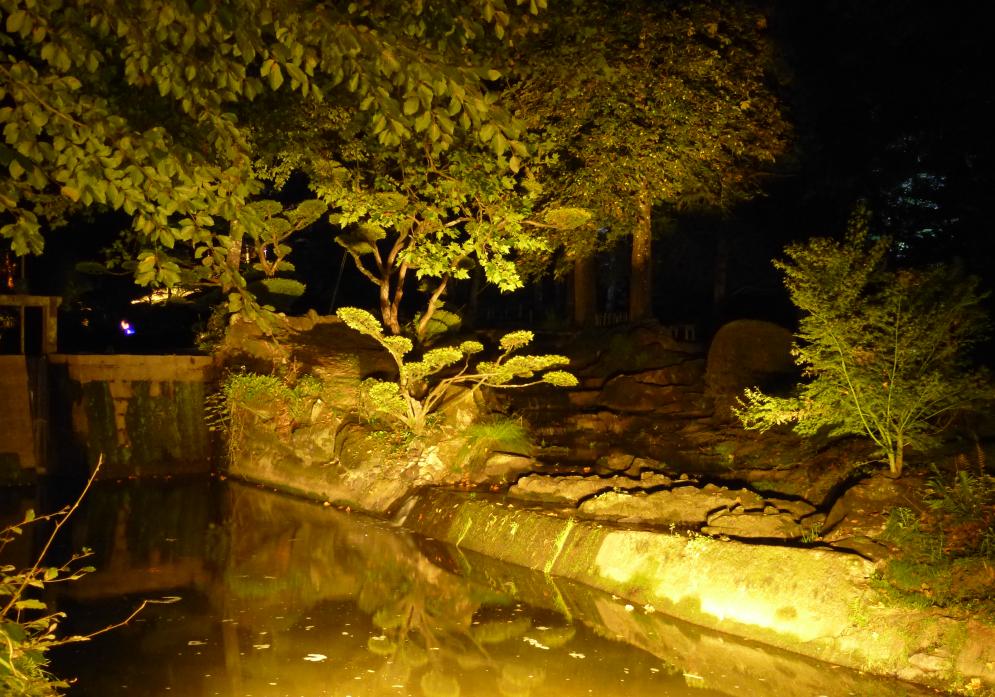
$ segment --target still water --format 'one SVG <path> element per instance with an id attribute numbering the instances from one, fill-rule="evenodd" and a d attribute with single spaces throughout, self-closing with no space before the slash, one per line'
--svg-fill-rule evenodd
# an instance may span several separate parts
<path id="1" fill-rule="evenodd" d="M 857 695 L 911 696 L 931 693 L 901 683 L 871 678 L 693 627 L 604 593 L 460 551 L 379 521 L 237 483 L 195 479 L 98 485 L 91 493 L 63 544 L 66 549 L 92 547 L 98 571 L 59 589 L 58 606 L 69 614 L 66 631 L 89 632 L 125 617 L 142 599 L 166 598 L 176 602 L 150 605 L 128 626 L 56 652 L 53 671 L 78 678 L 69 696 L 298 697 L 616 696 L 647 697 L 742 695 L 801 697 Z"/>

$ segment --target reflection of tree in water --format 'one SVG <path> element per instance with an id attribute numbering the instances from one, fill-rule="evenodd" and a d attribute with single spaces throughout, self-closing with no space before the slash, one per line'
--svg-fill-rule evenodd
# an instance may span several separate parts
<path id="1" fill-rule="evenodd" d="M 416 677 L 425 697 L 455 697 L 461 693 L 459 674 L 496 675 L 498 693 L 510 697 L 526 697 L 545 681 L 545 671 L 534 666 L 496 661 L 488 648 L 510 641 L 522 641 L 534 627 L 531 618 L 519 615 L 521 607 L 514 605 L 511 597 L 468 584 L 465 580 L 434 565 L 423 556 L 411 556 L 405 565 L 370 567 L 358 599 L 359 610 L 370 614 L 374 625 L 382 633 L 369 639 L 367 646 L 371 652 L 386 659 L 380 671 L 378 689 L 410 684 Z M 568 642 L 574 635 L 573 626 L 542 628 L 542 648 L 556 648 Z"/>
<path id="2" fill-rule="evenodd" d="M 350 685 L 350 695 L 380 695 L 395 692 L 398 685 L 418 687 L 426 697 L 453 697 L 470 688 L 468 680 L 497 683 L 483 694 L 526 697 L 545 681 L 545 671 L 533 665 L 503 663 L 491 655 L 495 647 L 525 640 L 537 629 L 509 594 L 495 592 L 462 578 L 446 547 L 420 549 L 414 537 L 357 518 L 248 489 L 237 488 L 229 510 L 231 541 L 225 572 L 226 597 L 237 604 L 225 613 L 239 618 L 239 633 L 248 631 L 249 625 L 264 626 L 276 633 L 288 631 L 320 605 L 337 600 L 354 600 L 359 611 L 370 618 L 375 634 L 367 643 L 367 650 L 384 659 L 373 680 Z M 553 613 L 536 634 L 549 649 L 561 646 L 573 637 L 573 629 Z M 236 653 L 247 641 L 232 641 Z"/>

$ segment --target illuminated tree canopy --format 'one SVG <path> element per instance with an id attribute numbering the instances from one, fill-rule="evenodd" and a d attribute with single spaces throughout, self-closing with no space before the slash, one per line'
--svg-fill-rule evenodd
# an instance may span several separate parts
<path id="1" fill-rule="evenodd" d="M 258 166 L 258 144 L 268 136 L 260 127 L 276 118 L 274 112 L 336 105 L 380 147 L 393 148 L 415 139 L 433 158 L 449 149 L 462 133 L 472 133 L 497 159 L 521 153 L 520 128 L 488 95 L 485 82 L 500 76 L 476 60 L 504 42 L 513 42 L 529 30 L 529 15 L 538 13 L 545 1 L 481 0 L 400 3 L 372 0 L 333 5 L 267 0 L 194 1 L 178 0 L 44 0 L 4 0 L 0 5 L 0 120 L 4 132 L 0 150 L 0 232 L 17 254 L 41 253 L 46 233 L 86 206 L 125 211 L 142 246 L 136 261 L 136 279 L 143 284 L 175 284 L 186 274 L 195 280 L 220 284 L 229 294 L 230 310 L 254 310 L 239 266 L 243 244 L 278 238 L 288 217 L 250 207 L 274 172 Z"/>
<path id="2" fill-rule="evenodd" d="M 518 51 L 510 100 L 535 137 L 535 165 L 550 195 L 565 204 L 590 208 L 598 225 L 608 228 L 610 241 L 632 234 L 634 251 L 648 255 L 653 209 L 725 208 L 757 193 L 765 170 L 786 148 L 790 129 L 768 73 L 772 62 L 765 17 L 739 3 L 572 2 Z M 647 312 L 649 280 L 634 269 L 633 288 L 629 304 L 634 318 Z M 587 256 L 597 247 L 595 236 L 560 235 L 570 259 Z M 648 275 L 648 258 L 641 260 Z"/>

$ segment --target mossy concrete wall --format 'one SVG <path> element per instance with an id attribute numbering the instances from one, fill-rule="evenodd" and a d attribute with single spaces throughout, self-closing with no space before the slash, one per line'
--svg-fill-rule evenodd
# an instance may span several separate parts
<path id="1" fill-rule="evenodd" d="M 433 489 L 423 491 L 405 507 L 404 525 L 419 532 L 489 556 L 588 584 L 696 625 L 755 640 L 840 665 L 940 686 L 973 677 L 995 686 L 995 630 L 977 621 L 940 616 L 929 611 L 892 607 L 868 584 L 875 567 L 860 557 L 828 551 L 742 543 L 654 531 L 617 529 L 485 496 Z"/>
<path id="2" fill-rule="evenodd" d="M 57 463 L 60 467 L 91 469 L 103 454 L 102 477 L 122 477 L 155 474 L 180 474 L 210 471 L 213 453 L 212 438 L 205 419 L 205 400 L 213 388 L 214 367 L 211 359 L 205 356 L 143 355 L 51 355 L 52 424 Z"/>

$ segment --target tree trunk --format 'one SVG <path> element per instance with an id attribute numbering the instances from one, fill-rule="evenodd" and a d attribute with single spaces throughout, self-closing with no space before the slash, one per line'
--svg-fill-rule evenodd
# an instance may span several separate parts
<path id="1" fill-rule="evenodd" d="M 596 310 L 597 290 L 596 275 L 596 261 L 594 256 L 576 258 L 574 262 L 573 277 L 573 298 L 574 302 L 573 320 L 575 325 L 581 327 L 593 326 Z"/>
<path id="2" fill-rule="evenodd" d="M 390 291 L 390 276 L 381 280 L 380 285 L 380 305 L 382 318 L 385 326 L 392 335 L 400 335 L 401 329 L 397 314 L 397 304 L 393 303 Z"/>
<path id="3" fill-rule="evenodd" d="M 231 240 L 231 244 L 227 251 L 226 259 L 226 263 L 231 273 L 233 278 L 237 277 L 243 264 L 242 253 L 243 255 L 243 244 L 244 232 L 240 224 L 234 223 L 230 226 L 229 236 Z M 235 282 L 229 281 L 222 286 L 222 291 L 227 292 L 235 287 Z"/>
<path id="4" fill-rule="evenodd" d="M 449 278 L 449 274 L 444 274 L 441 279 L 439 284 L 430 297 L 427 303 L 425 311 L 417 325 L 416 330 L 416 335 L 419 343 L 423 342 L 425 338 L 425 334 L 429 323 L 437 308 L 439 303 L 439 299 L 445 291 Z"/>
<path id="5" fill-rule="evenodd" d="M 902 474 L 904 463 L 904 438 L 899 434 L 896 439 L 894 458 L 890 464 L 891 466 L 891 474 L 896 478 L 901 476 Z"/>
<path id="6" fill-rule="evenodd" d="M 630 273 L 629 304 L 629 319 L 634 322 L 652 318 L 652 241 L 651 237 L 652 207 L 647 186 L 644 181 L 638 202 L 639 213 L 632 235 L 632 247 Z"/>

